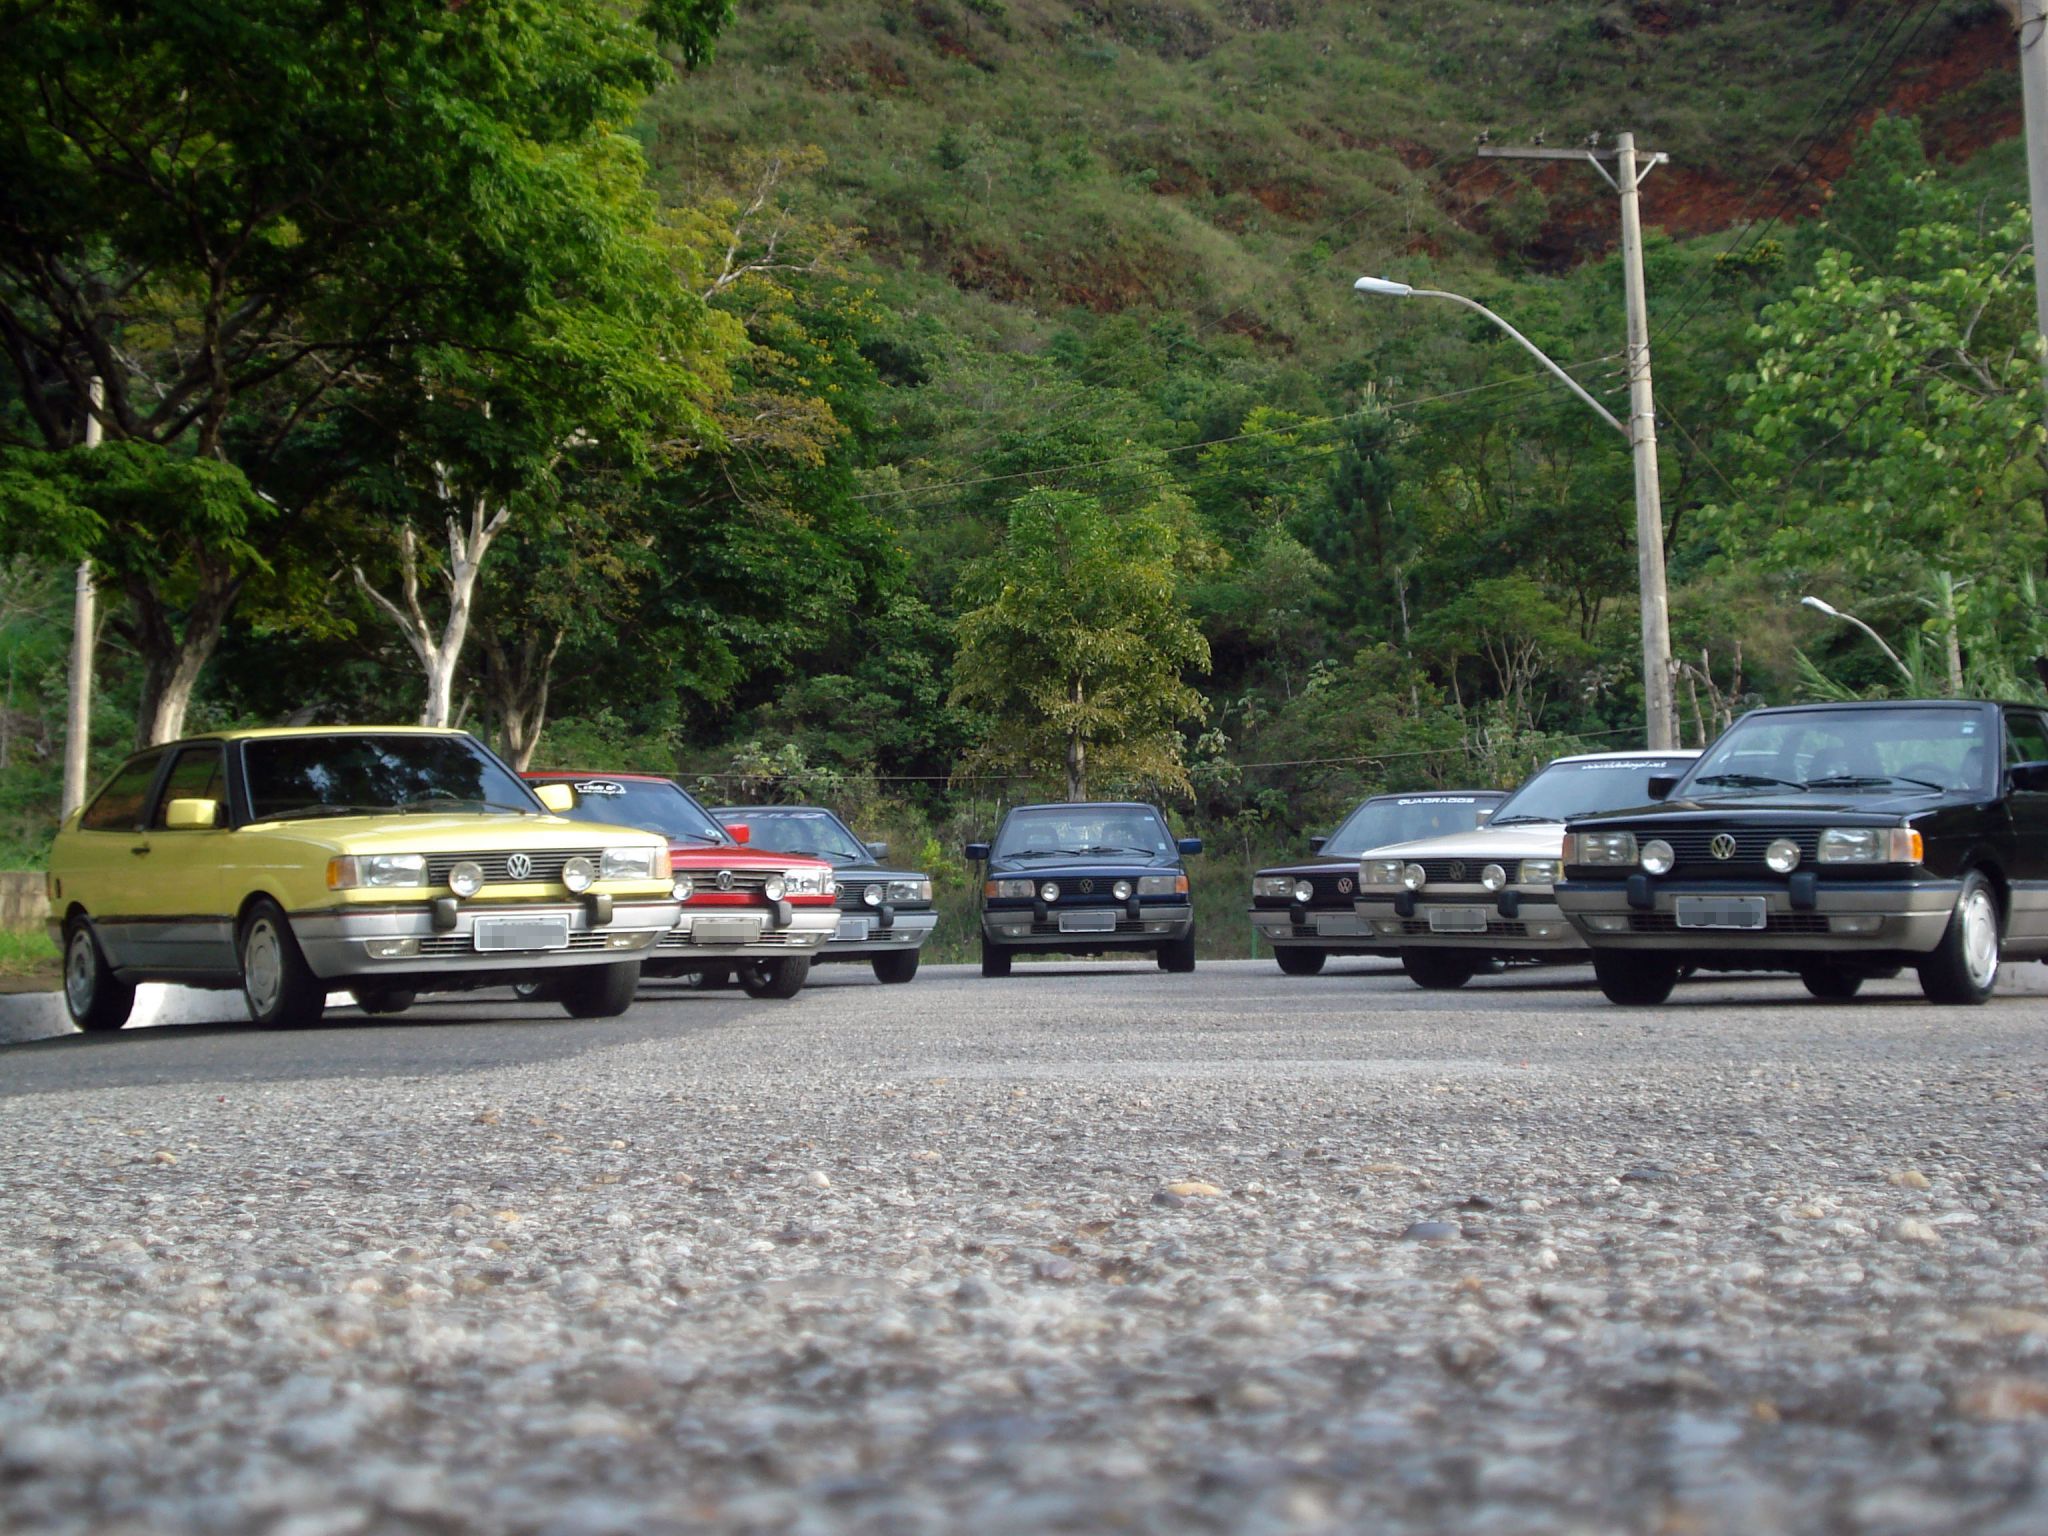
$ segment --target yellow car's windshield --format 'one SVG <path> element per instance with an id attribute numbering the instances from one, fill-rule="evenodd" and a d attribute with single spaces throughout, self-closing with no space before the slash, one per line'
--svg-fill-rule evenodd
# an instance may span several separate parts
<path id="1" fill-rule="evenodd" d="M 516 775 L 465 736 L 338 734 L 257 739 L 246 743 L 244 766 L 254 820 L 431 810 L 539 814 L 542 809 Z"/>

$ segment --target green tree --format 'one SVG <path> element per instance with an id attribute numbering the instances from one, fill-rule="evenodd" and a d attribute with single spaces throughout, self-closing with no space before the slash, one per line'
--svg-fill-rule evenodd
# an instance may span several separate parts
<path id="1" fill-rule="evenodd" d="M 1048 777 L 1063 776 L 1068 799 L 1085 799 L 1091 770 L 1182 791 L 1188 788 L 1179 722 L 1206 717 L 1205 703 L 1182 675 L 1209 666 L 1208 643 L 1190 619 L 1175 584 L 1178 541 L 1173 520 L 1151 508 L 1112 517 L 1091 497 L 1071 492 L 1033 491 L 1013 504 L 1001 548 L 970 568 L 961 590 L 970 607 L 959 620 L 952 701 L 983 712 L 991 725 L 974 759 L 984 766 Z"/>

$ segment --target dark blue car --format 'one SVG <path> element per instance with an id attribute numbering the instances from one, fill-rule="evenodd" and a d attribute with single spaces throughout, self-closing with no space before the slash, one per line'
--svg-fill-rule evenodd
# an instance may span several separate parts
<path id="1" fill-rule="evenodd" d="M 1176 839 L 1156 806 L 1129 802 L 1022 805 L 1009 812 L 992 844 L 967 844 L 968 860 L 987 863 L 982 914 L 982 975 L 1008 976 L 1014 954 L 1019 950 L 1088 955 L 1124 951 L 1153 951 L 1162 970 L 1188 972 L 1195 968 L 1194 916 L 1184 858 L 1202 852 L 1199 838 Z"/>

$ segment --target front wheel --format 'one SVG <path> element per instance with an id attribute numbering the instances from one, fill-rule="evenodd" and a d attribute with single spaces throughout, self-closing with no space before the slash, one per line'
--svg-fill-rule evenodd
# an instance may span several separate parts
<path id="1" fill-rule="evenodd" d="M 1973 870 L 1965 877 L 1954 911 L 1938 946 L 1918 967 L 1923 994 L 1933 1003 L 1973 1005 L 1985 1002 L 1996 988 L 2000 961 L 2000 915 L 1996 894 L 1982 872 Z"/>
<path id="2" fill-rule="evenodd" d="M 67 926 L 65 956 L 64 987 L 67 1010 L 76 1028 L 93 1034 L 120 1030 L 130 1018 L 136 989 L 116 979 L 107 965 L 88 923 L 81 917 L 74 917 Z"/>
<path id="3" fill-rule="evenodd" d="M 918 971 L 920 955 L 915 949 L 875 955 L 872 960 L 872 967 L 879 982 L 886 984 L 901 984 L 911 981 Z"/>
<path id="4" fill-rule="evenodd" d="M 1275 948 L 1275 959 L 1282 972 L 1289 975 L 1304 976 L 1317 974 L 1323 969 L 1327 956 L 1326 952 L 1318 949 L 1299 947 Z"/>
<path id="5" fill-rule="evenodd" d="M 981 948 L 981 973 L 984 978 L 1001 978 L 1011 975 L 1012 955 L 1008 949 L 984 937 Z"/>
<path id="6" fill-rule="evenodd" d="M 320 1021 L 325 1005 L 325 988 L 307 964 L 281 908 L 264 899 L 253 906 L 242 924 L 238 945 L 243 990 L 252 1019 L 259 1026 L 288 1028 L 309 1026 Z"/>
<path id="7" fill-rule="evenodd" d="M 617 1017 L 627 1011 L 633 1001 L 640 978 L 641 962 L 636 960 L 578 967 L 565 972 L 552 986 L 552 993 L 570 1017 L 584 1019 Z"/>
<path id="8" fill-rule="evenodd" d="M 1431 990 L 1450 990 L 1464 986 L 1476 973 L 1481 962 L 1470 956 L 1450 951 L 1407 949 L 1401 952 L 1401 962 L 1406 973 L 1418 986 Z"/>
<path id="9" fill-rule="evenodd" d="M 1191 929 L 1186 937 L 1163 944 L 1157 952 L 1157 962 L 1160 970 L 1171 973 L 1192 973 L 1196 967 L 1195 937 Z"/>
<path id="10" fill-rule="evenodd" d="M 795 997 L 802 989 L 807 979 L 811 963 L 809 956 L 784 956 L 747 965 L 738 970 L 740 984 L 750 997 L 766 999 L 787 999 Z"/>
<path id="11" fill-rule="evenodd" d="M 1677 961 L 1664 956 L 1628 953 L 1595 954 L 1593 964 L 1598 985 L 1610 1002 L 1626 1006 L 1653 1006 L 1665 1002 L 1675 988 L 1680 967 Z"/>
<path id="12" fill-rule="evenodd" d="M 1846 1001 L 1857 995 L 1866 977 L 1834 966 L 1816 966 L 1801 970 L 1801 980 L 1806 989 L 1814 998 L 1830 1001 Z"/>

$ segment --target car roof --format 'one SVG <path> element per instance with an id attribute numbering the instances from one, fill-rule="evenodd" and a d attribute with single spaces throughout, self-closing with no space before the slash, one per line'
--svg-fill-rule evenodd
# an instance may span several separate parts
<path id="1" fill-rule="evenodd" d="M 259 740 L 326 737 L 348 735 L 412 735 L 430 737 L 474 738 L 473 733 L 462 729 L 411 725 L 348 725 L 232 728 L 190 734 L 173 741 L 139 749 L 138 752 L 199 742 Z"/>
<path id="2" fill-rule="evenodd" d="M 707 808 L 716 813 L 730 811 L 794 811 L 830 815 L 838 818 L 838 813 L 827 807 L 805 804 L 781 803 L 760 803 L 714 805 Z"/>
<path id="3" fill-rule="evenodd" d="M 1070 802 L 1048 802 L 1024 804 L 1012 807 L 1008 814 L 1037 810 L 1112 809 L 1158 811 L 1158 807 L 1146 802 L 1124 801 L 1074 801 Z"/>
<path id="4" fill-rule="evenodd" d="M 1948 698 L 1942 699 L 1810 701 L 1778 706 L 1760 706 L 1747 714 L 1781 714 L 1797 712 L 1850 710 L 1855 711 L 1890 709 L 2019 708 L 2040 709 L 2041 705 L 2022 702 L 1981 699 Z"/>

